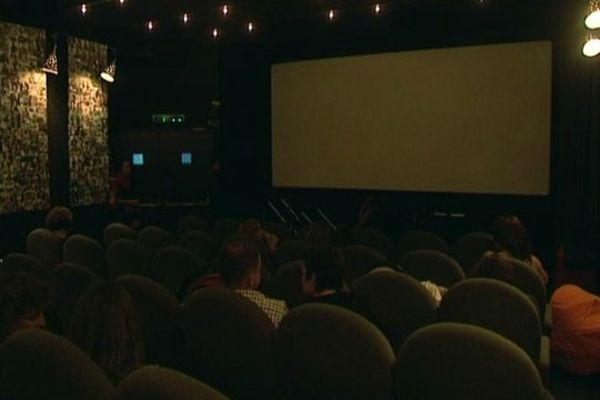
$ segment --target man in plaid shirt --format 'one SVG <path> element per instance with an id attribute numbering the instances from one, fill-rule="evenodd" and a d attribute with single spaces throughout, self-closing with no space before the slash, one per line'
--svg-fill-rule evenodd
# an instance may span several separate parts
<path id="1" fill-rule="evenodd" d="M 218 265 L 224 284 L 255 303 L 269 318 L 277 328 L 281 320 L 288 310 L 285 302 L 269 298 L 260 292 L 256 290 L 259 286 L 261 281 L 261 271 L 262 263 L 260 254 L 257 249 L 250 241 L 244 240 L 238 240 L 230 243 L 225 246 L 218 261 Z"/>

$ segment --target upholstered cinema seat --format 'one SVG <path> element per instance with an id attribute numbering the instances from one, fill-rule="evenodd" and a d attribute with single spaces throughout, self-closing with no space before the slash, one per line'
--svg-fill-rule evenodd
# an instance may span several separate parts
<path id="1" fill-rule="evenodd" d="M 105 264 L 105 252 L 101 244 L 92 238 L 82 235 L 71 235 L 64 244 L 64 261 L 81 265 L 87 268 L 100 277 L 106 277 L 107 275 Z"/>
<path id="2" fill-rule="evenodd" d="M 168 246 L 174 245 L 176 241 L 174 237 L 170 233 L 163 229 L 159 227 L 153 226 L 149 226 L 144 228 L 138 233 L 137 240 L 148 252 L 152 257 L 161 249 Z"/>
<path id="3" fill-rule="evenodd" d="M 358 243 L 373 248 L 388 258 L 392 256 L 393 249 L 394 245 L 393 240 L 389 238 L 386 234 L 375 228 L 371 227 L 360 227 L 352 230 L 350 233 L 353 239 Z"/>
<path id="4" fill-rule="evenodd" d="M 135 241 L 136 239 L 136 232 L 131 228 L 125 224 L 115 222 L 117 223 L 112 223 L 106 226 L 103 232 L 103 236 L 104 246 L 107 248 L 114 242 L 119 239 L 127 239 Z"/>
<path id="5" fill-rule="evenodd" d="M 399 237 L 394 248 L 394 259 L 398 260 L 406 253 L 417 250 L 436 250 L 443 253 L 448 254 L 449 250 L 448 246 L 445 240 L 436 234 L 432 232 L 420 230 L 406 232 Z"/>
<path id="6" fill-rule="evenodd" d="M 384 255 L 369 247 L 361 245 L 348 245 L 340 248 L 340 252 L 342 256 L 343 270 L 343 277 L 346 284 L 351 285 L 357 279 L 375 267 L 389 264 L 389 260 Z"/>
<path id="7" fill-rule="evenodd" d="M 132 373 L 119 383 L 113 400 L 226 400 L 229 398 L 207 385 L 201 382 L 179 372 L 173 370 L 151 366 L 146 366 Z"/>
<path id="8" fill-rule="evenodd" d="M 183 282 L 196 273 L 203 269 L 205 266 L 203 262 L 201 263 L 199 259 L 186 249 L 176 246 L 168 246 L 159 250 L 153 258 L 151 266 L 151 276 L 174 294 L 177 294 Z"/>
<path id="9" fill-rule="evenodd" d="M 276 380 L 276 373 L 271 341 L 271 336 L 275 328 L 269 318 L 255 303 L 232 290 L 223 288 L 204 288 L 196 291 L 187 299 L 183 307 L 182 323 L 188 348 L 193 359 L 194 376 L 217 388 L 234 399 L 280 399 Z"/>
<path id="10" fill-rule="evenodd" d="M 303 261 L 298 260 L 289 262 L 280 267 L 273 278 L 265 284 L 264 290 L 266 294 L 273 298 L 284 300 L 288 307 L 292 308 L 308 301 L 308 297 L 304 294 L 302 286 L 302 273 L 304 265 Z"/>
<path id="11" fill-rule="evenodd" d="M 280 244 L 278 247 L 275 259 L 275 263 L 277 267 L 279 267 L 285 264 L 293 261 L 304 260 L 306 254 L 309 249 L 312 245 L 308 242 L 303 240 L 289 240 Z"/>
<path id="12" fill-rule="evenodd" d="M 50 269 L 54 267 L 62 261 L 63 253 L 62 242 L 60 238 L 47 229 L 39 228 L 30 232 L 26 240 L 26 248 L 27 254 L 33 257 L 44 266 Z"/>
<path id="13" fill-rule="evenodd" d="M 468 275 L 471 270 L 480 260 L 484 253 L 488 250 L 490 250 L 494 242 L 493 236 L 488 233 L 480 232 L 469 232 L 459 237 L 452 245 L 450 250 L 450 254 L 463 268 L 464 272 Z"/>
<path id="14" fill-rule="evenodd" d="M 100 368 L 81 350 L 65 339 L 42 330 L 32 330 L 15 333 L 0 345 L 0 393 L 9 399 L 64 400 L 111 400 L 114 392 L 113 386 Z"/>
<path id="15" fill-rule="evenodd" d="M 527 354 L 513 342 L 492 331 L 477 326 L 455 323 L 438 323 L 418 330 L 409 337 L 398 352 L 394 372 L 394 389 L 397 399 L 410 400 L 466 399 L 473 400 L 540 400 L 544 398 L 544 389 L 536 367 Z"/>
<path id="16" fill-rule="evenodd" d="M 512 341 L 525 351 L 534 363 L 538 366 L 542 379 L 547 382 L 550 357 L 549 339 L 541 334 L 540 319 L 535 305 L 524 293 L 508 284 L 497 280 L 485 278 L 471 278 L 456 285 L 447 292 L 440 305 L 438 313 L 439 320 L 443 322 L 456 322 L 476 325 L 493 331 Z"/>
<path id="17" fill-rule="evenodd" d="M 353 288 L 356 310 L 377 326 L 386 336 L 394 349 L 398 349 L 407 337 L 415 331 L 436 321 L 436 301 L 420 282 L 407 274 L 389 270 L 377 270 L 367 274 L 355 281 Z"/>
<path id="18" fill-rule="evenodd" d="M 149 276 L 149 270 L 150 256 L 146 249 L 137 242 L 127 239 L 118 239 L 109 246 L 106 251 L 106 261 L 110 279 L 114 279 L 120 276 L 130 274 L 135 274 L 145 276 Z"/>
<path id="19" fill-rule="evenodd" d="M 360 315 L 340 307 L 324 304 L 306 304 L 291 310 L 284 318 L 275 335 L 275 344 L 279 368 L 286 399 L 343 399 L 347 400 L 370 399 L 387 400 L 393 398 L 392 391 L 391 368 L 394 362 L 394 353 L 384 335 L 372 324 Z"/>
<path id="20" fill-rule="evenodd" d="M 50 269 L 41 264 L 34 257 L 20 253 L 11 253 L 4 257 L 2 264 L 0 262 L 0 274 L 10 275 L 21 274 L 26 274 L 34 276 L 45 281 L 50 277 Z"/>
<path id="21" fill-rule="evenodd" d="M 435 250 L 417 250 L 408 253 L 403 256 L 399 263 L 404 270 L 419 281 L 431 281 L 436 284 L 448 288 L 465 279 L 465 274 L 460 265 L 448 255 Z"/>
<path id="22" fill-rule="evenodd" d="M 216 251 L 216 245 L 211 236 L 206 233 L 201 231 L 194 230 L 192 231 L 188 231 L 181 235 L 178 241 L 179 246 L 191 252 L 207 264 L 211 264 L 214 260 Z"/>

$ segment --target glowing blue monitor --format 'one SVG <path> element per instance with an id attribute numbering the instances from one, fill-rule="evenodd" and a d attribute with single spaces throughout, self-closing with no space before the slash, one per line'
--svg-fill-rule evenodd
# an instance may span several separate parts
<path id="1" fill-rule="evenodd" d="M 144 164 L 144 154 L 142 153 L 133 153 L 132 159 L 134 167 L 135 166 L 143 166 Z"/>
<path id="2" fill-rule="evenodd" d="M 184 165 L 191 165 L 192 163 L 192 154 L 190 153 L 181 153 L 181 164 Z"/>

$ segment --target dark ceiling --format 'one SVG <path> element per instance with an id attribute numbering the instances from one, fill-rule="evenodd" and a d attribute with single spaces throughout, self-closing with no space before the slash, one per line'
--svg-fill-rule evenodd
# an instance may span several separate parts
<path id="1" fill-rule="evenodd" d="M 119 0 L 0 0 L 0 19 L 21 22 L 69 34 L 93 39 L 117 47 L 133 45 L 142 40 L 210 41 L 213 28 L 219 28 L 222 39 L 238 39 L 248 35 L 246 28 L 248 22 L 252 21 L 256 29 L 253 36 L 268 36 L 274 41 L 282 34 L 301 34 L 330 24 L 327 20 L 328 10 L 335 9 L 337 26 L 350 31 L 363 26 L 370 27 L 375 19 L 380 24 L 396 24 L 411 22 L 439 24 L 445 21 L 463 25 L 493 23 L 511 24 L 523 17 L 532 7 L 548 4 L 548 0 L 381 0 L 381 16 L 375 16 L 373 9 L 378 0 L 142 0 L 127 0 L 121 5 Z M 225 17 L 221 14 L 221 6 L 227 3 L 232 11 Z M 147 30 L 147 21 L 153 21 L 154 27 L 152 33 Z M 86 1 L 87 13 L 82 15 L 80 5 Z M 184 24 L 181 17 L 188 12 L 189 22 Z"/>

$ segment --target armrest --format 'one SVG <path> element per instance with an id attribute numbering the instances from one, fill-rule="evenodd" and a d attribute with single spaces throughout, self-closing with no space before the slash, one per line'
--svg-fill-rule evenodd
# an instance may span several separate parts
<path id="1" fill-rule="evenodd" d="M 547 387 L 549 383 L 550 357 L 550 340 L 548 336 L 543 335 L 541 338 L 540 347 L 540 351 L 538 364 L 538 368 L 543 385 Z"/>

